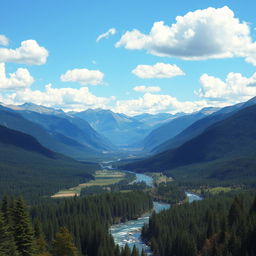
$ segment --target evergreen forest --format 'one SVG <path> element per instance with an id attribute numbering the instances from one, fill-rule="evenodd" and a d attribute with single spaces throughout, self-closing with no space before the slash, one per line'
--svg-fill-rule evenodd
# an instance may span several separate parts
<path id="1" fill-rule="evenodd" d="M 111 193 L 78 198 L 55 200 L 49 200 L 27 208 L 25 201 L 22 198 L 14 199 L 5 195 L 1 202 L 0 221 L 0 256 L 78 256 L 82 255 L 89 256 L 122 256 L 139 255 L 138 251 L 135 247 L 131 250 L 127 245 L 122 249 L 115 245 L 113 239 L 108 230 L 110 225 L 116 223 L 127 220 L 136 218 L 146 211 L 149 211 L 152 207 L 152 199 L 148 194 L 138 191 L 127 193 Z"/>
<path id="2" fill-rule="evenodd" d="M 225 195 L 219 195 L 189 204 L 188 203 L 173 207 L 158 214 L 153 213 L 150 219 L 149 224 L 144 226 L 142 232 L 143 239 L 150 245 L 155 255 L 164 256 L 168 255 L 191 256 L 236 256 L 245 255 L 252 256 L 256 255 L 256 197 L 255 192 L 250 191 L 241 193 L 228 193 Z"/>

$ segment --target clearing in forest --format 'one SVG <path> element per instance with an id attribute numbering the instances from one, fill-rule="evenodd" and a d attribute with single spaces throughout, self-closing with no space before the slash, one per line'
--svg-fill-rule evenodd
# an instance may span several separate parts
<path id="1" fill-rule="evenodd" d="M 62 190 L 55 194 L 50 197 L 52 198 L 71 197 L 76 196 L 80 196 L 80 193 L 83 188 L 93 186 L 108 186 L 119 182 L 124 179 L 125 179 L 125 173 L 120 171 L 114 170 L 99 170 L 95 172 L 95 179 L 90 181 L 86 183 L 79 184 L 78 186 L 74 187 L 64 190 Z"/>

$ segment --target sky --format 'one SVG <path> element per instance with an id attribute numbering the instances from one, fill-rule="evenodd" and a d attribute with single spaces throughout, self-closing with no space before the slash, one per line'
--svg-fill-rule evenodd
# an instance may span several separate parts
<path id="1" fill-rule="evenodd" d="M 1 0 L 0 11 L 0 103 L 8 105 L 17 105 L 29 102 L 50 107 L 60 108 L 66 111 L 81 111 L 91 108 L 102 108 L 133 116 L 142 113 L 149 113 L 153 114 L 165 112 L 172 113 L 183 112 L 190 113 L 206 107 L 223 107 L 248 100 L 256 95 L 256 0 L 161 0 L 155 1 L 151 0 L 129 1 L 121 0 L 95 1 L 79 0 Z"/>

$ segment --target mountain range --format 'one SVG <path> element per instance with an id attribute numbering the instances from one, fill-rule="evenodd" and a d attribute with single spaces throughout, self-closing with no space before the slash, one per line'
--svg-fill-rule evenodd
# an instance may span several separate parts
<path id="1" fill-rule="evenodd" d="M 120 148 L 129 146 L 134 144 L 138 141 L 145 137 L 148 133 L 156 127 L 160 125 L 170 118 L 172 118 L 172 115 L 165 113 L 154 115 L 146 114 L 130 117 L 124 114 L 115 113 L 110 110 L 96 109 L 88 109 L 88 110 L 76 113 L 69 113 L 73 116 L 78 117 L 86 121 L 98 132 L 102 134 L 110 140 L 114 144 Z"/>
<path id="2" fill-rule="evenodd" d="M 255 128 L 256 98 L 253 98 L 249 101 L 220 109 L 208 108 L 189 114 L 179 113 L 175 115 L 164 113 L 154 115 L 148 114 L 143 114 L 131 117 L 108 110 L 96 109 L 91 109 L 81 112 L 72 112 L 66 113 L 62 111 L 29 103 L 17 106 L 6 106 L 0 105 L 1 145 L 8 144 L 10 148 L 14 146 L 21 150 L 39 154 L 52 160 L 58 156 L 76 158 L 77 160 L 98 161 L 115 157 L 128 157 L 130 161 L 134 156 L 141 159 L 144 155 L 144 160 L 134 159 L 135 162 L 124 166 L 124 168 L 138 172 L 151 171 L 164 171 L 166 174 L 185 179 L 191 179 L 194 175 L 198 178 L 214 179 L 225 178 L 229 179 L 234 176 L 245 174 L 249 177 L 254 174 L 253 169 L 255 165 L 254 157 L 256 152 Z M 9 134 L 7 143 L 4 134 Z M 151 157 L 147 157 L 149 152 Z"/>
<path id="3" fill-rule="evenodd" d="M 43 107 L 32 104 L 26 104 L 13 107 L 0 106 L 0 124 L 9 128 L 32 135 L 34 137 L 44 146 L 54 151 L 79 159 L 90 159 L 96 157 L 102 157 L 103 153 L 110 152 L 114 149 L 114 145 L 103 136 L 95 131 L 87 122 L 79 118 L 70 116 L 61 111 L 57 111 L 53 109 Z"/>
<path id="4" fill-rule="evenodd" d="M 187 141 L 198 135 L 204 131 L 204 130 L 212 125 L 233 115 L 235 112 L 240 110 L 248 106 L 250 106 L 256 104 L 256 97 L 255 97 L 244 103 L 240 103 L 232 106 L 225 107 L 214 112 L 210 115 L 208 115 L 201 119 L 193 123 L 174 137 L 155 147 L 155 148 L 151 150 L 155 153 L 164 151 L 168 149 L 175 148 L 181 145 Z"/>
<path id="5" fill-rule="evenodd" d="M 168 120 L 162 125 L 157 128 L 154 129 L 150 134 L 145 137 L 141 143 L 141 144 L 144 148 L 145 151 L 151 151 L 158 146 L 163 143 L 171 139 L 195 122 L 213 113 L 219 109 L 216 108 L 205 108 L 197 112 L 190 114 L 184 114 L 175 118 Z"/>
<path id="6" fill-rule="evenodd" d="M 256 154 L 256 105 L 249 106 L 256 100 L 254 99 L 240 106 L 234 106 L 232 114 L 226 109 L 222 111 L 229 115 L 224 119 L 213 124 L 207 128 L 201 133 L 183 144 L 175 148 L 171 148 L 142 161 L 126 165 L 125 168 L 137 171 L 163 171 L 180 179 L 191 179 L 194 175 L 198 180 L 203 178 L 226 180 L 224 179 L 245 178 L 249 180 L 256 177 L 256 162 L 255 158 Z"/>

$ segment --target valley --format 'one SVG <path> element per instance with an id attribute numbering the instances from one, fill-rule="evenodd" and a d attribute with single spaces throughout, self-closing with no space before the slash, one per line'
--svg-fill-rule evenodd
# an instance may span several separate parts
<path id="1" fill-rule="evenodd" d="M 256 256 L 256 15 L 256 1 L 201 0 L 195 1 L 175 0 L 141 1 L 98 1 L 9 0 L 1 1 L 0 10 L 0 256 Z"/>
<path id="2" fill-rule="evenodd" d="M 200 256 L 204 252 L 210 252 L 215 241 L 225 232 L 229 233 L 226 238 L 229 243 L 235 243 L 234 236 L 239 240 L 251 236 L 253 231 L 249 227 L 242 235 L 236 231 L 241 220 L 230 226 L 232 206 L 239 198 L 240 216 L 246 216 L 253 223 L 249 206 L 253 209 L 253 198 L 255 194 L 256 174 L 255 169 L 256 139 L 256 111 L 255 98 L 241 104 L 221 109 L 203 109 L 193 114 L 163 115 L 143 115 L 131 117 L 99 109 L 76 113 L 69 113 L 31 104 L 24 104 L 20 106 L 1 106 L 0 111 L 0 164 L 1 176 L 0 185 L 1 197 L 4 201 L 4 193 L 13 196 L 22 195 L 29 204 L 29 215 L 34 229 L 38 221 L 42 227 L 41 233 L 46 237 L 44 251 L 48 251 L 47 246 L 51 248 L 55 235 L 64 225 L 71 233 L 79 255 L 100 256 L 107 252 L 106 256 L 154 255 L 173 255 Z M 221 209 L 213 215 L 209 211 L 209 207 L 218 205 Z M 186 230 L 178 216 L 191 216 L 185 222 Z M 196 211 L 206 222 L 202 228 L 199 218 L 195 217 Z M 11 199 L 8 199 L 8 211 L 13 211 Z M 189 236 L 189 232 L 200 234 L 201 238 Z M 222 243 L 220 250 L 228 250 Z M 243 250 L 236 243 L 235 250 Z M 173 231 L 166 228 L 167 224 L 173 227 Z M 162 232 L 160 236 L 158 229 Z"/>

